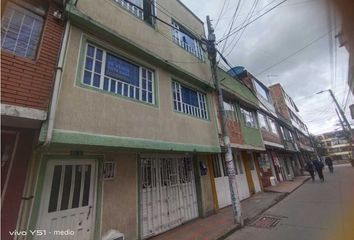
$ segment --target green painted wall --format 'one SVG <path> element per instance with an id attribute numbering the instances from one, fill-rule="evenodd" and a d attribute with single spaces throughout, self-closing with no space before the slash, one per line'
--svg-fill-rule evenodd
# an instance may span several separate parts
<path id="1" fill-rule="evenodd" d="M 222 88 L 232 93 L 237 97 L 243 101 L 244 101 L 256 107 L 260 106 L 259 105 L 258 100 L 249 89 L 224 71 L 223 69 L 218 68 L 218 76 L 221 81 Z"/>

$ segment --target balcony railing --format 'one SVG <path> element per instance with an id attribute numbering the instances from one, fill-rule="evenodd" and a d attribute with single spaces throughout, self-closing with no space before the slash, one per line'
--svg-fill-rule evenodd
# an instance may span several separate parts
<path id="1" fill-rule="evenodd" d="M 194 55 L 199 59 L 203 61 L 204 59 L 204 54 L 202 49 L 198 47 L 192 46 L 191 46 L 177 37 L 178 36 L 173 35 L 172 37 L 174 42 L 183 48 L 190 53 Z"/>
<path id="2" fill-rule="evenodd" d="M 142 20 L 144 20 L 144 13 L 143 9 L 130 2 L 126 0 L 114 0 L 115 4 L 116 3 L 131 13 L 137 17 Z"/>

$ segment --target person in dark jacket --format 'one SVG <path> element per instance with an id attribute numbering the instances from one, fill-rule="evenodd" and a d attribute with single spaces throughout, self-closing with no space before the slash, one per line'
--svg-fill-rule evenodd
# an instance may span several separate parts
<path id="1" fill-rule="evenodd" d="M 325 162 L 328 167 L 330 172 L 333 173 L 333 162 L 331 158 L 330 157 L 326 157 Z"/>
<path id="2" fill-rule="evenodd" d="M 312 162 L 310 161 L 308 161 L 305 166 L 305 169 L 308 173 L 309 171 L 309 173 L 311 177 L 313 182 L 315 179 L 315 168 Z"/>
<path id="3" fill-rule="evenodd" d="M 313 164 L 315 168 L 318 175 L 322 182 L 324 181 L 323 170 L 324 165 L 320 160 L 316 159 L 312 161 Z"/>

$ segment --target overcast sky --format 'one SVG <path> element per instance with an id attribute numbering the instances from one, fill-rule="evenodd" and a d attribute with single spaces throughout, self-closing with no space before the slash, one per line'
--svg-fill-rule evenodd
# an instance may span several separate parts
<path id="1" fill-rule="evenodd" d="M 244 31 L 239 41 L 235 44 L 242 31 L 228 39 L 224 53 L 229 61 L 234 66 L 243 66 L 267 86 L 280 82 L 285 90 L 293 99 L 299 108 L 300 114 L 308 126 L 311 133 L 317 134 L 337 129 L 338 119 L 335 112 L 335 107 L 328 92 L 317 95 L 314 93 L 331 88 L 334 92 L 339 102 L 343 106 L 348 92 L 347 77 L 348 54 L 344 48 L 338 48 L 338 41 L 333 37 L 340 31 L 340 24 L 338 19 L 332 21 L 331 27 L 328 20 L 327 8 L 323 0 L 289 0 L 284 3 L 247 27 Z M 201 19 L 205 22 L 206 16 L 209 15 L 215 28 L 217 40 L 220 40 L 227 30 L 237 5 L 238 0 L 209 0 L 205 1 L 193 0 L 181 0 L 188 7 Z M 246 19 L 254 2 L 249 0 L 241 0 L 237 17 L 234 23 L 234 29 L 238 29 Z M 251 20 L 256 17 L 282 1 L 283 0 L 259 0 Z M 286 60 L 284 59 L 312 42 L 313 44 Z M 353 103 L 353 97 L 350 93 L 348 106 Z M 218 18 L 225 1 L 224 11 L 218 21 Z M 217 45 L 220 51 L 223 47 L 223 43 Z M 349 110 L 347 106 L 347 118 L 350 119 Z"/>

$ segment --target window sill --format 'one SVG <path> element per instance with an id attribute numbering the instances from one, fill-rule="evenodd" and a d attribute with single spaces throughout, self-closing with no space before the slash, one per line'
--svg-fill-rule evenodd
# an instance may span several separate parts
<path id="1" fill-rule="evenodd" d="M 75 85 L 78 87 L 87 90 L 91 90 L 99 93 L 102 94 L 114 97 L 121 98 L 121 99 L 135 103 L 143 104 L 154 108 L 159 108 L 158 104 L 156 103 L 157 101 L 157 99 L 155 99 L 155 104 L 145 102 L 141 101 L 128 97 L 114 93 L 107 91 L 91 86 L 86 85 L 81 82 L 80 82 Z"/>
<path id="2" fill-rule="evenodd" d="M 9 52 L 5 50 L 1 50 L 1 55 L 12 58 L 16 59 L 32 64 L 36 64 L 38 61 L 38 56 L 35 57 L 37 58 L 32 59 L 24 57 L 19 56 L 15 54 Z"/>

